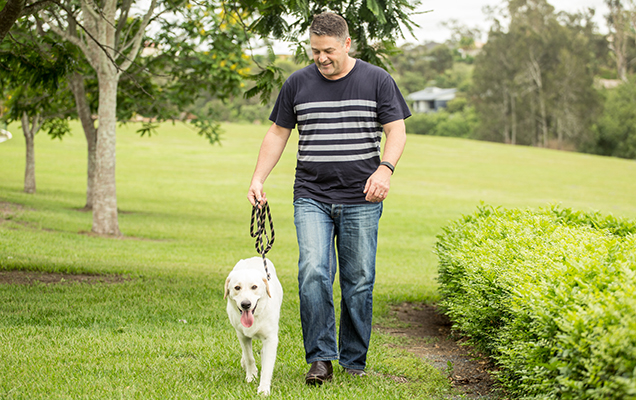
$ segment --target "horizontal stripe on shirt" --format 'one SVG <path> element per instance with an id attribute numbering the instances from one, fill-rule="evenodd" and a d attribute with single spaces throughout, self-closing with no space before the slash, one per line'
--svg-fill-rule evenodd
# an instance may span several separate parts
<path id="1" fill-rule="evenodd" d="M 358 121 L 356 122 L 347 122 L 325 123 L 303 124 L 299 124 L 298 128 L 300 132 L 312 130 L 329 130 L 344 129 L 367 128 L 379 128 L 380 126 L 377 122 L 373 121 L 366 122 L 366 121 Z"/>
<path id="2" fill-rule="evenodd" d="M 356 150 L 360 150 L 372 148 L 375 149 L 379 149 L 379 143 L 355 143 L 353 144 L 341 144 L 319 145 L 313 145 L 315 144 L 307 145 L 299 145 L 299 151 L 335 151 Z"/>
<path id="3" fill-rule="evenodd" d="M 364 143 L 364 139 L 380 140 L 381 136 L 381 132 L 360 132 L 356 133 L 352 133 L 332 134 L 324 133 L 326 134 L 304 134 L 300 136 L 299 142 L 306 142 L 329 141 L 353 142 Z"/>
<path id="4" fill-rule="evenodd" d="M 373 152 L 375 153 L 361 154 L 341 155 L 319 156 L 312 156 L 314 155 L 301 156 L 300 154 L 297 156 L 299 161 L 308 162 L 348 162 L 355 161 L 364 160 L 379 156 L 379 152 Z"/>
<path id="5" fill-rule="evenodd" d="M 299 114 L 297 117 L 297 121 L 319 120 L 340 119 L 358 117 L 367 117 L 374 120 L 377 114 L 373 111 L 351 110 L 352 111 L 332 112 L 319 112 L 303 114 Z"/>
<path id="6" fill-rule="evenodd" d="M 353 100 L 332 101 L 316 102 L 311 102 L 299 104 L 294 107 L 296 112 L 308 109 L 315 108 L 339 108 L 351 106 L 360 106 L 376 108 L 377 102 L 373 101 L 358 99 Z"/>

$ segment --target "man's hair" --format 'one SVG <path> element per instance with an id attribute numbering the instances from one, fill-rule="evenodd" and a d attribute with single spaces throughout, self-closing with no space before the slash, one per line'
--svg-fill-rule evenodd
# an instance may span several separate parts
<path id="1" fill-rule="evenodd" d="M 348 26 L 346 20 L 342 17 L 336 14 L 328 12 L 325 12 L 314 16 L 313 21 L 309 29 L 310 33 L 319 36 L 327 36 L 334 37 L 342 43 L 344 43 L 349 36 Z"/>

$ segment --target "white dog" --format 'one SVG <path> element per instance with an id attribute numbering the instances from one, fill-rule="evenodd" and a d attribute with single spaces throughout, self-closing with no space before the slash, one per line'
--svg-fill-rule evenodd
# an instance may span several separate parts
<path id="1" fill-rule="evenodd" d="M 249 259 L 239 261 L 230 273 L 225 283 L 225 291 L 224 298 L 228 298 L 227 307 L 227 312 L 231 323 L 235 329 L 242 348 L 241 366 L 246 370 L 246 379 L 249 383 L 255 378 L 258 372 L 252 350 L 252 339 L 262 339 L 261 375 L 258 393 L 269 394 L 278 345 L 278 327 L 283 294 L 283 289 L 276 275 L 274 265 L 267 259 L 267 266 L 271 278 L 268 281 L 262 257 L 254 257 Z"/>

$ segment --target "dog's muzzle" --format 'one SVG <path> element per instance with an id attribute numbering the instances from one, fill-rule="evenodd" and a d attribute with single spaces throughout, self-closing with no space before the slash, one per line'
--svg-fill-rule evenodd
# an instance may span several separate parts
<path id="1" fill-rule="evenodd" d="M 251 327 L 254 321 L 254 312 L 258 304 L 258 302 L 255 304 L 253 309 L 250 309 L 252 304 L 249 300 L 245 300 L 241 303 L 241 307 L 238 307 L 239 311 L 241 314 L 241 321 L 242 325 L 248 328 Z"/>

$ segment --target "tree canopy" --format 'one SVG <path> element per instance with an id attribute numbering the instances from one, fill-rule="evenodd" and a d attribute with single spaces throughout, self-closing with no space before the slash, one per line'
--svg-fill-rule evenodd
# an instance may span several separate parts
<path id="1" fill-rule="evenodd" d="M 564 137 L 588 136 L 594 116 L 600 105 L 593 87 L 594 72 L 591 68 L 593 55 L 589 48 L 595 34 L 590 30 L 591 14 L 564 23 L 546 0 L 512 0 L 507 4 L 511 23 L 506 27 L 496 23 L 489 33 L 488 42 L 475 60 L 474 85 L 473 92 L 476 107 L 482 123 L 480 137 L 512 143 L 527 144 L 547 147 L 552 139 L 562 143 Z"/>
<path id="2" fill-rule="evenodd" d="M 295 46 L 298 59 L 307 58 L 302 37 L 316 13 L 328 10 L 342 14 L 349 23 L 357 57 L 387 67 L 387 56 L 395 51 L 395 41 L 415 26 L 409 17 L 419 4 L 401 0 L 366 0 L 299 2 L 238 0 L 229 2 L 197 2 L 182 0 L 168 2 L 123 0 L 76 1 L 72 0 L 55 1 L 52 7 L 39 8 L 44 2 L 30 3 L 26 0 L 0 0 L 0 20 L 10 23 L 26 19 L 47 35 L 55 34 L 62 45 L 74 52 L 75 60 L 72 70 L 66 71 L 76 104 L 77 114 L 84 127 L 89 149 L 89 186 L 95 186 L 92 196 L 93 232 L 119 236 L 115 175 L 115 159 L 116 123 L 139 114 L 152 120 L 181 119 L 192 120 L 202 134 L 212 142 L 218 141 L 218 125 L 210 115 L 192 113 L 189 106 L 204 94 L 209 99 L 225 100 L 240 94 L 248 74 L 250 39 L 283 40 Z M 252 76 L 256 83 L 249 96 L 260 95 L 262 100 L 269 100 L 271 91 L 282 85 L 283 71 L 274 65 L 275 57 L 268 57 L 270 62 L 260 65 L 260 71 Z M 152 123 L 141 129 L 142 134 L 152 132 Z M 91 174 L 91 153 L 94 158 L 94 170 Z M 98 124 L 90 117 L 97 114 Z M 16 56 L 8 50 L 6 57 Z"/>

